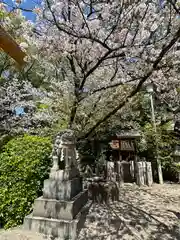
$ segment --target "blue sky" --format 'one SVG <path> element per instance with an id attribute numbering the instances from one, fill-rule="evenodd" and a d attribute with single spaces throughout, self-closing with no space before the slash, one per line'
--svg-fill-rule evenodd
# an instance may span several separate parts
<path id="1" fill-rule="evenodd" d="M 36 6 L 38 6 L 40 4 L 41 0 L 24 0 L 22 4 L 20 4 L 20 7 L 27 9 L 32 9 Z M 35 19 L 35 14 L 33 13 L 24 11 L 23 14 L 26 18 L 32 21 L 36 20 Z M 15 3 L 11 0 L 4 0 L 4 2 L 11 6 L 15 5 L 13 4 Z"/>

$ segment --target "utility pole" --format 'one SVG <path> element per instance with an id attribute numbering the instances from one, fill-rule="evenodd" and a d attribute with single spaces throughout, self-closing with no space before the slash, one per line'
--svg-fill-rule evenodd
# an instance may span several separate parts
<path id="1" fill-rule="evenodd" d="M 159 158 L 158 151 L 158 147 L 157 132 L 156 123 L 154 107 L 153 94 L 154 91 L 152 83 L 151 85 L 150 83 L 147 87 L 147 92 L 149 93 L 151 105 L 151 115 L 153 128 L 154 132 L 155 140 L 156 154 L 156 158 L 158 174 L 158 179 L 160 184 L 163 184 L 163 178 L 161 162 Z"/>

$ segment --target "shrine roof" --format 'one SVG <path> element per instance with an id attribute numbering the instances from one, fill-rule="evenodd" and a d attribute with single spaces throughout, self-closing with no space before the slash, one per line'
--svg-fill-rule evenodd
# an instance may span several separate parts
<path id="1" fill-rule="evenodd" d="M 116 137 L 123 139 L 132 138 L 130 139 L 135 138 L 140 138 L 141 137 L 141 133 L 138 131 L 134 131 L 130 130 L 132 131 L 121 131 L 116 133 Z"/>

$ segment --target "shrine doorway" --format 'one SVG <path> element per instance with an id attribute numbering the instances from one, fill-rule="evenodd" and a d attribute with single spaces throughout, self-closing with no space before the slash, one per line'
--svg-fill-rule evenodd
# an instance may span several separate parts
<path id="1" fill-rule="evenodd" d="M 117 178 L 123 180 L 123 182 L 132 182 L 136 181 L 136 168 L 137 158 L 136 143 L 136 139 L 140 138 L 140 134 L 136 132 L 120 132 L 122 133 L 117 133 L 116 135 L 111 137 L 110 148 L 111 146 L 111 161 L 114 162 L 114 169 L 116 173 L 117 171 Z"/>

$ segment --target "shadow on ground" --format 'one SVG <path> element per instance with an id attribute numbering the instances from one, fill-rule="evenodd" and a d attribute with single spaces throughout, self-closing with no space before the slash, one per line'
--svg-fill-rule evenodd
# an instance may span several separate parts
<path id="1" fill-rule="evenodd" d="M 167 203 L 168 197 L 168 192 L 164 193 L 164 188 L 162 191 L 158 188 L 156 192 L 151 188 L 139 188 L 132 184 L 130 184 L 120 188 L 120 194 L 119 201 L 108 203 L 110 204 L 101 204 L 93 203 L 86 220 L 85 227 L 81 231 L 77 240 L 85 239 L 86 240 L 94 239 L 92 240 L 119 240 L 117 239 L 126 240 L 180 240 L 180 223 L 178 218 L 180 210 L 180 186 L 177 190 L 178 195 L 174 194 L 174 198 L 170 195 L 171 202 Z M 168 191 L 169 187 L 166 186 Z"/>

